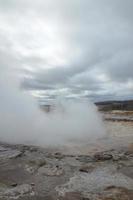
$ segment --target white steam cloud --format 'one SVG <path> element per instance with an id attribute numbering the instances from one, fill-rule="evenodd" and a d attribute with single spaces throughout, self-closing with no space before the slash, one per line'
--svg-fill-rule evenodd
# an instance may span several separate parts
<path id="1" fill-rule="evenodd" d="M 23 91 L 19 90 L 18 83 L 15 77 L 12 75 L 11 70 L 4 69 L 0 76 L 0 141 L 15 143 L 28 144 L 45 146 L 48 145 L 61 145 L 67 142 L 72 141 L 76 141 L 89 140 L 93 138 L 97 138 L 103 135 L 104 131 L 101 120 L 96 108 L 93 104 L 86 101 L 65 101 L 57 102 L 53 111 L 49 113 L 46 113 L 41 110 L 34 99 L 29 95 Z"/>

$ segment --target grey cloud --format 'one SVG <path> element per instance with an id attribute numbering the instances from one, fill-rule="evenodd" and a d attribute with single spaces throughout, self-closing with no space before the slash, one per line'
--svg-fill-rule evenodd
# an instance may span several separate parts
<path id="1" fill-rule="evenodd" d="M 26 89 L 38 91 L 45 91 L 58 90 L 68 88 L 68 93 L 78 95 L 84 94 L 96 98 L 112 98 L 117 97 L 116 93 L 125 96 L 125 98 L 131 94 L 132 90 L 127 87 L 128 93 L 124 92 L 124 84 L 128 86 L 128 81 L 133 79 L 133 60 L 132 56 L 133 52 L 133 11 L 132 13 L 133 4 L 133 0 L 114 0 L 110 1 L 104 0 L 98 1 L 100 0 L 72 0 L 53 0 L 45 1 L 40 0 L 36 1 L 26 0 L 21 1 L 14 0 L 10 1 L 0 0 L 0 8 L 1 12 L 0 17 L 3 23 L 0 28 L 4 39 L 0 40 L 5 49 L 3 52 L 10 50 L 13 56 L 17 57 L 17 65 L 24 77 L 21 86 Z M 23 66 L 32 68 L 30 70 L 22 70 Z M 51 99 L 58 95 L 58 91 L 55 96 L 51 93 Z M 114 92 L 114 84 L 118 90 Z M 9 27 L 11 23 L 13 27 Z M 6 59 L 4 55 L 2 59 Z M 65 95 L 65 91 L 61 93 Z M 8 65 L 12 64 L 10 61 Z"/>
<path id="2" fill-rule="evenodd" d="M 33 79 L 24 78 L 22 82 L 21 81 L 21 85 L 20 85 L 22 89 L 33 90 L 50 90 L 55 88 L 53 87 L 52 86 L 43 84 L 38 81 L 37 81 L 32 78 Z"/>
<path id="3" fill-rule="evenodd" d="M 133 77 L 133 56 L 132 58 L 133 49 L 128 50 L 130 51 L 124 52 L 121 54 L 117 55 L 112 62 L 112 64 L 109 69 L 110 74 L 115 80 L 126 81 L 128 79 L 132 79 Z"/>

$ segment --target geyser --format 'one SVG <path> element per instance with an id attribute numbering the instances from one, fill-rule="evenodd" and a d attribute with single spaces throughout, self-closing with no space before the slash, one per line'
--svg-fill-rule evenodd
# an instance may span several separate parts
<path id="1" fill-rule="evenodd" d="M 18 86 L 18 82 L 12 74 L 10 70 L 4 70 L 0 76 L 0 132 L 0 141 L 15 143 L 28 144 L 45 146 L 48 145 L 61 145 L 66 143 L 70 141 L 77 141 L 83 140 L 85 141 L 97 138 L 103 136 L 104 130 L 101 119 L 99 115 L 95 106 L 87 101 L 83 100 L 69 100 L 55 101 L 55 103 L 53 111 L 48 113 L 42 111 L 37 104 L 36 100 L 29 95 L 25 92 L 20 90 Z"/>

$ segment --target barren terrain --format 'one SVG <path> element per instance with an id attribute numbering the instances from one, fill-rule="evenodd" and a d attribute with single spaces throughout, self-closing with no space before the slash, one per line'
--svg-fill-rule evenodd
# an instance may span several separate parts
<path id="1" fill-rule="evenodd" d="M 72 142 L 60 148 L 44 148 L 22 145 L 15 145 L 0 143 L 0 200 L 14 199 L 23 200 L 98 200 L 133 200 L 133 131 L 132 112 L 128 113 L 124 112 L 109 112 L 103 114 L 105 130 L 107 134 L 102 138 L 95 141 L 84 141 L 76 143 Z"/>

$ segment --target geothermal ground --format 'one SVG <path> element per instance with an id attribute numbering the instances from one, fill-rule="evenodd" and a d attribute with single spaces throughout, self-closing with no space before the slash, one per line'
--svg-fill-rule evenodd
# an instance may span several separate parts
<path id="1" fill-rule="evenodd" d="M 104 123 L 107 134 L 102 138 L 95 141 L 83 141 L 80 143 L 74 143 L 72 142 L 67 145 L 60 148 L 43 148 L 31 146 L 19 145 L 12 145 L 0 143 L 0 200 L 14 199 L 23 200 L 98 200 L 133 200 L 133 112 L 123 112 L 113 112 L 103 113 Z"/>

